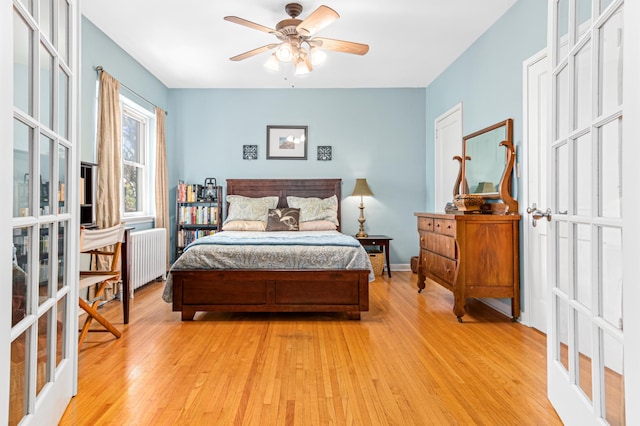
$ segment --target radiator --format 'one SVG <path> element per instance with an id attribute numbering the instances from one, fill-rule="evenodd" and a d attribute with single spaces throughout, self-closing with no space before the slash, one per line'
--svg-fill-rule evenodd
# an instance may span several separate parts
<path id="1" fill-rule="evenodd" d="M 131 232 L 129 243 L 130 264 L 129 275 L 132 291 L 150 282 L 159 278 L 166 279 L 166 230 L 163 228 L 156 228 L 147 230 Z"/>

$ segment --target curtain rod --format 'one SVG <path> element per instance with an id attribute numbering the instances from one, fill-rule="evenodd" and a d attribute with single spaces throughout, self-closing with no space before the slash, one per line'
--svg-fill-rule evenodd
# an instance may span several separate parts
<path id="1" fill-rule="evenodd" d="M 157 108 L 158 108 L 158 106 L 127 86 L 120 82 L 119 82 L 121 86 L 125 88 L 132 93 L 149 104 Z M 96 66 L 95 69 L 98 74 L 99 74 L 104 71 L 103 67 L 101 66 Z M 168 115 L 168 111 L 165 111 L 165 115 Z"/>

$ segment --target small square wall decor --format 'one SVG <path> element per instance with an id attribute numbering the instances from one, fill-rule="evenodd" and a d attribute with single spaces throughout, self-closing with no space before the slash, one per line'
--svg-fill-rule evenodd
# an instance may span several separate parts
<path id="1" fill-rule="evenodd" d="M 332 146 L 318 146 L 317 149 L 317 160 L 320 161 L 331 161 L 332 159 Z"/>
<path id="2" fill-rule="evenodd" d="M 243 145 L 243 159 L 246 160 L 253 160 L 257 159 L 258 155 L 257 154 L 257 145 Z"/>

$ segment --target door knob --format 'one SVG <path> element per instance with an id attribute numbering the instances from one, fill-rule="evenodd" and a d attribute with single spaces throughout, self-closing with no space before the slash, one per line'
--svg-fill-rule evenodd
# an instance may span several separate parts
<path id="1" fill-rule="evenodd" d="M 532 225 L 535 227 L 538 220 L 542 218 L 546 217 L 549 222 L 551 221 L 551 209 L 549 208 L 545 211 L 539 210 L 537 207 L 536 203 L 534 203 L 529 207 L 527 208 L 526 212 L 532 215 Z"/>

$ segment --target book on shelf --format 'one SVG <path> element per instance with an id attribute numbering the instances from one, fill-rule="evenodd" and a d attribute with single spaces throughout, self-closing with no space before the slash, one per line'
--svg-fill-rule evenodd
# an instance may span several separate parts
<path id="1" fill-rule="evenodd" d="M 196 240 L 203 237 L 215 234 L 218 231 L 214 230 L 187 230 L 183 229 L 178 232 L 177 237 L 178 243 L 178 247 L 184 247 Z"/>
<path id="2" fill-rule="evenodd" d="M 203 201 L 201 196 L 202 192 L 202 185 L 198 184 L 187 184 L 183 181 L 179 181 L 177 188 L 177 202 L 196 202 Z"/>
<path id="3" fill-rule="evenodd" d="M 219 220 L 218 215 L 218 207 L 214 206 L 179 206 L 178 211 L 178 221 L 180 224 L 193 225 L 217 225 Z"/>

